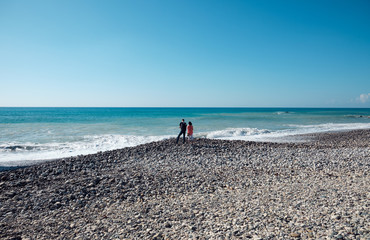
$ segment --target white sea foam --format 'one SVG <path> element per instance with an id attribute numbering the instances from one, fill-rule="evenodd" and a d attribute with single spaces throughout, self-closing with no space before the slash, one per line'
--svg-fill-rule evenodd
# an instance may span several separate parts
<path id="1" fill-rule="evenodd" d="M 236 139 L 263 134 L 267 134 L 271 132 L 269 130 L 253 128 L 230 128 L 224 130 L 214 131 L 206 133 L 202 133 L 197 136 L 204 137 L 214 139 Z"/>
<path id="2" fill-rule="evenodd" d="M 96 153 L 100 151 L 105 151 L 127 147 L 137 146 L 138 145 L 169 138 L 169 136 L 135 136 L 113 135 L 100 135 L 96 136 L 85 136 L 82 141 L 77 141 L 58 143 L 37 144 L 33 143 L 24 143 L 22 144 L 14 142 L 3 144 L 0 145 L 0 166 L 16 166 L 29 165 L 40 160 L 46 160 L 62 158 L 84 154 L 89 154 Z"/>
<path id="3" fill-rule="evenodd" d="M 280 115 L 284 114 L 288 114 L 292 112 L 286 111 L 277 111 L 279 112 L 275 112 L 275 114 Z"/>
<path id="4" fill-rule="evenodd" d="M 288 125 L 289 127 L 293 127 L 302 132 L 302 133 L 306 133 L 306 132 L 310 133 L 321 132 L 350 130 L 361 129 L 366 129 L 370 128 L 370 123 L 325 123 L 327 124 L 309 125 Z"/>
<path id="5" fill-rule="evenodd" d="M 44 143 L 46 144 L 9 142 L 0 144 L 0 166 L 17 166 L 28 165 L 41 161 L 62 158 L 84 154 L 90 154 L 99 152 L 127 147 L 137 146 L 138 145 L 170 138 L 175 136 L 145 136 L 123 135 L 113 135 L 100 135 L 86 136 L 79 140 L 72 141 Z M 197 133 L 194 136 L 199 138 L 204 137 L 214 139 L 257 141 L 283 142 L 292 140 L 291 136 L 312 133 L 336 131 L 359 129 L 370 129 L 370 123 L 348 123 L 344 124 L 330 123 L 325 124 L 311 125 L 288 125 L 286 130 L 273 130 L 253 128 L 230 128 L 221 130 Z M 293 139 L 293 141 L 300 141 L 297 139 Z"/>
<path id="6" fill-rule="evenodd" d="M 202 133 L 197 136 L 203 136 L 208 138 L 217 139 L 234 140 L 257 141 L 281 142 L 292 141 L 292 138 L 286 138 L 291 136 L 305 134 L 327 132 L 339 131 L 361 129 L 370 129 L 370 123 L 351 123 L 345 124 L 327 123 L 329 124 L 309 125 L 288 125 L 289 129 L 271 131 L 266 129 L 246 128 L 232 128 L 224 130 L 205 133 Z"/>

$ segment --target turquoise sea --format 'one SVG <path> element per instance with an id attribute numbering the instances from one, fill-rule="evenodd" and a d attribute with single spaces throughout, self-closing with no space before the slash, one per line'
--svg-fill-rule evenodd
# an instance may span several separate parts
<path id="1" fill-rule="evenodd" d="M 11 166 L 28 165 L 38 160 L 53 159 L 127 147 L 169 138 L 176 137 L 179 131 L 178 125 L 182 118 L 193 123 L 195 137 L 203 137 L 219 139 L 233 139 L 259 141 L 284 141 L 287 136 L 308 133 L 370 128 L 370 109 L 355 109 L 273 108 L 0 108 L 0 166 Z"/>

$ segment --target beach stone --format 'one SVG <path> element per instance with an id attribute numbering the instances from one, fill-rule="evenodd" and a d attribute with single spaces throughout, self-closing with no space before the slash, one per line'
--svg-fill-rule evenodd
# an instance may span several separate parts
<path id="1" fill-rule="evenodd" d="M 256 235 L 255 234 L 252 238 L 254 239 L 252 240 L 262 240 L 262 238 L 260 236 Z"/>
<path id="2" fill-rule="evenodd" d="M 291 233 L 290 236 L 294 238 L 300 238 L 301 235 L 298 233 Z"/>
<path id="3" fill-rule="evenodd" d="M 95 154 L 73 157 L 0 173 L 0 200 L 0 240 L 18 236 L 31 239 L 200 239 L 206 236 L 210 239 L 341 239 L 367 239 L 369 234 L 367 207 L 369 203 L 370 182 L 369 175 L 370 130 L 309 135 L 310 141 L 297 143 L 273 143 L 196 139 L 191 144 L 175 145 L 171 139 Z"/>
<path id="4" fill-rule="evenodd" d="M 343 235 L 339 234 L 334 237 L 336 239 L 344 239 Z"/>
<path id="5" fill-rule="evenodd" d="M 341 218 L 341 217 L 342 216 L 338 215 L 335 214 L 331 216 L 331 219 L 336 220 L 342 219 Z"/>

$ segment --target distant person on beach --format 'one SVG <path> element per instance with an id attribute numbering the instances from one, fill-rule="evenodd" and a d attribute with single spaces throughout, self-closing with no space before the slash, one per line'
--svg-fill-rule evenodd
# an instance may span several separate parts
<path id="1" fill-rule="evenodd" d="M 180 136 L 183 135 L 183 143 L 185 143 L 185 137 L 187 126 L 187 125 L 184 119 L 183 118 L 181 123 L 180 121 L 179 128 L 181 129 L 179 135 L 178 135 L 176 143 L 178 143 Z"/>
<path id="2" fill-rule="evenodd" d="M 192 122 L 189 121 L 187 128 L 187 133 L 189 140 L 193 140 L 193 127 Z"/>

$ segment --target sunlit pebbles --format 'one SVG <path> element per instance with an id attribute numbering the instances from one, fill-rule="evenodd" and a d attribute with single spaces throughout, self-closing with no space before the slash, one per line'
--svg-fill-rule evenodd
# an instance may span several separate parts
<path id="1" fill-rule="evenodd" d="M 0 239 L 7 239 L 369 239 L 369 218 L 370 180 L 369 176 L 370 154 L 369 144 L 370 130 L 356 131 L 305 136 L 311 141 L 300 143 L 270 143 L 200 139 L 184 144 L 175 145 L 175 138 L 117 150 L 58 160 L 20 169 L 0 173 Z"/>

